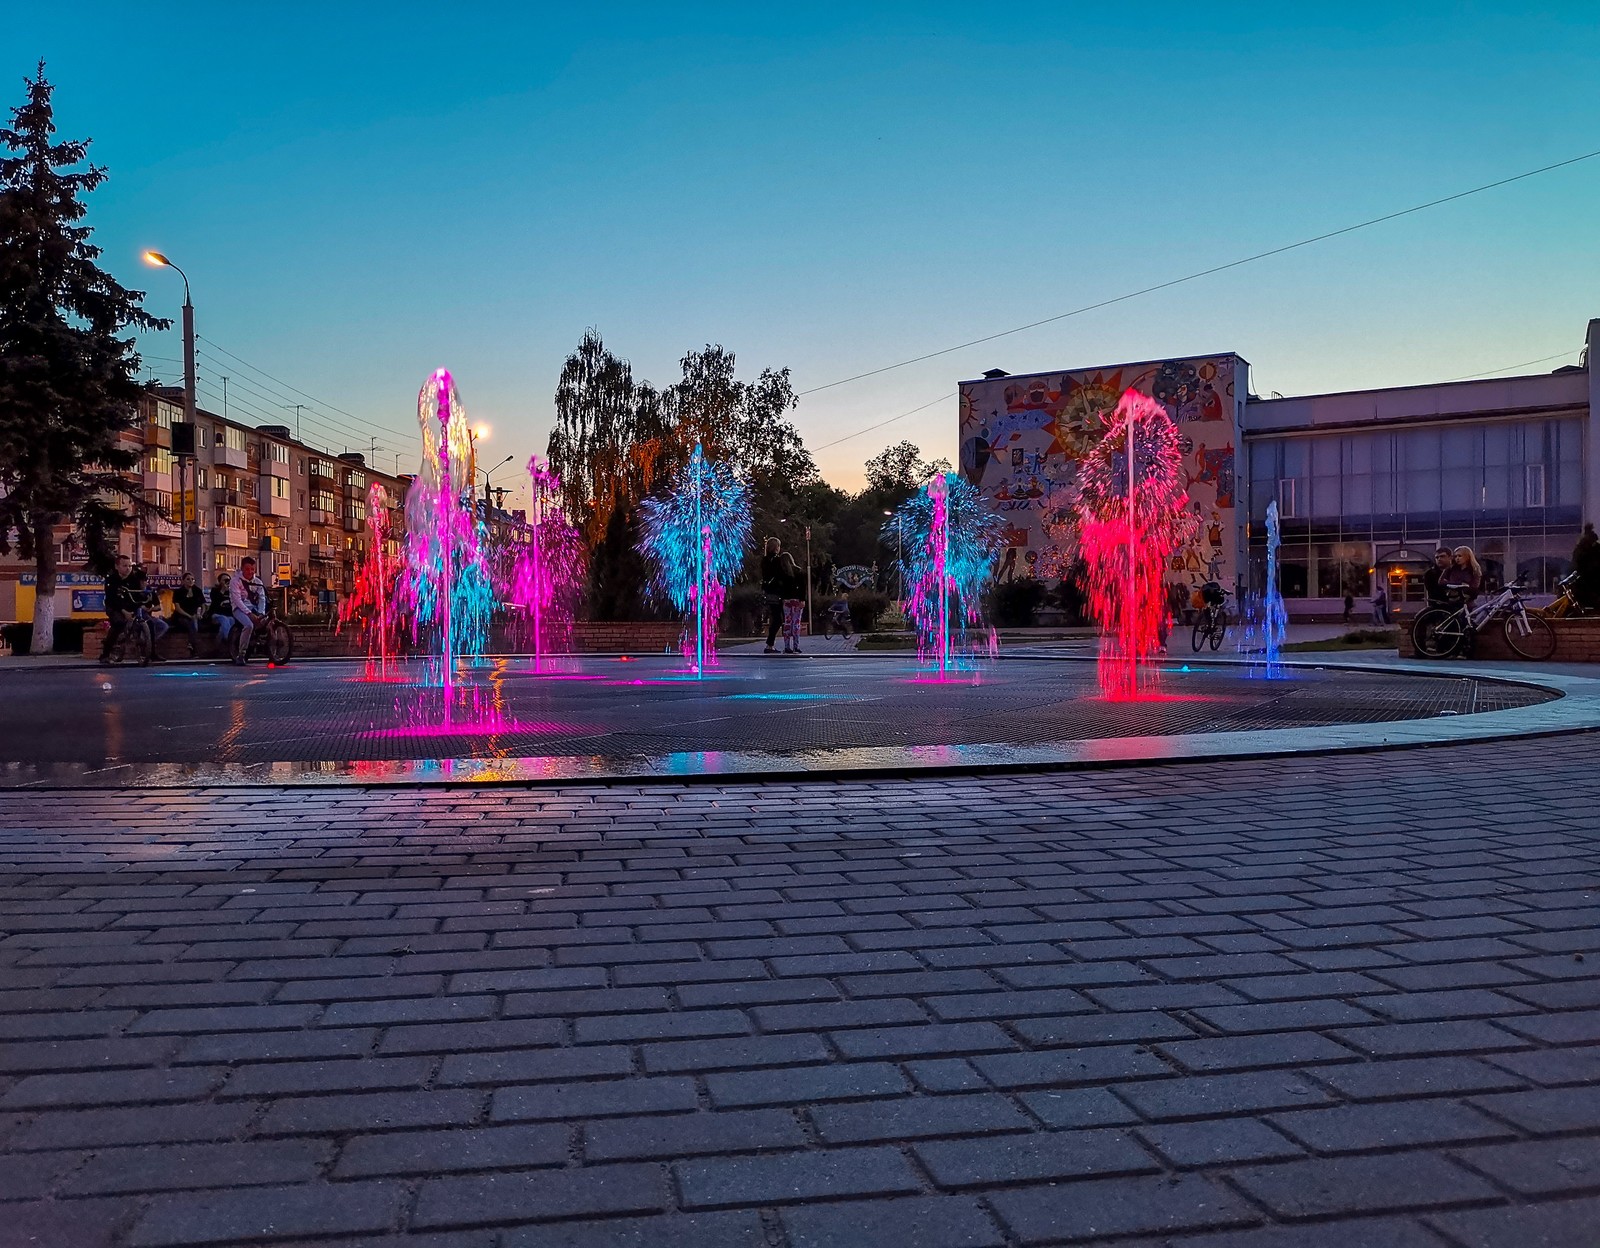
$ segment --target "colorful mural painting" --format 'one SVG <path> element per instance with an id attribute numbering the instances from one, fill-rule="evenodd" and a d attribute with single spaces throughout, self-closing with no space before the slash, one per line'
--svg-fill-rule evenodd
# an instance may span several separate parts
<path id="1" fill-rule="evenodd" d="M 1191 586 L 1209 579 L 1232 585 L 1238 571 L 1235 555 L 1235 458 L 1248 365 L 1236 355 L 1224 355 L 1021 376 L 998 376 L 960 384 L 960 471 L 1008 526 L 997 577 L 1001 582 L 1032 575 L 1044 579 L 1059 577 L 1077 555 L 1074 514 L 1080 463 L 1103 436 L 1119 399 L 1129 387 L 1160 402 L 1177 427 L 1193 535 L 1169 558 L 1169 584 Z"/>

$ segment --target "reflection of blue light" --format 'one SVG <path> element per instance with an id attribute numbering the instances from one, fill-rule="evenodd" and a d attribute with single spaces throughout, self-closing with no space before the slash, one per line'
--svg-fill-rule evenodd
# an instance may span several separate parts
<path id="1" fill-rule="evenodd" d="M 184 670 L 182 671 L 168 671 L 152 673 L 155 677 L 168 678 L 201 677 L 211 677 L 217 674 L 214 670 Z"/>
<path id="2" fill-rule="evenodd" d="M 1191 671 L 1191 670 L 1188 664 L 1183 664 L 1180 668 L 1180 672 L 1187 673 Z"/>
<path id="3" fill-rule="evenodd" d="M 741 694 L 728 695 L 731 700 L 768 700 L 791 701 L 816 700 L 831 700 L 838 695 L 832 695 L 809 693 L 745 693 Z"/>

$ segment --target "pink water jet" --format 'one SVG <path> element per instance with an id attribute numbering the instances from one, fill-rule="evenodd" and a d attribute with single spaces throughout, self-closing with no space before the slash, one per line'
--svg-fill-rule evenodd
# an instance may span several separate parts
<path id="1" fill-rule="evenodd" d="M 1168 558 L 1192 532 L 1194 520 L 1188 511 L 1177 433 L 1164 405 L 1130 388 L 1121 396 L 1103 437 L 1081 464 L 1076 510 L 1079 548 L 1086 565 L 1090 608 L 1102 629 L 1097 673 L 1103 696 L 1112 701 L 1139 700 L 1159 674 L 1149 661 L 1161 651 L 1167 610 L 1162 577 Z"/>

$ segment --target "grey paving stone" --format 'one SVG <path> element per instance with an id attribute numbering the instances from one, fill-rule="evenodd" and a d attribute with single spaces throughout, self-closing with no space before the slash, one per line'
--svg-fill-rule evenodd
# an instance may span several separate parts
<path id="1" fill-rule="evenodd" d="M 1229 1178 L 1253 1198 L 1282 1218 L 1292 1219 L 1429 1209 L 1494 1200 L 1495 1189 L 1472 1173 L 1434 1153 L 1412 1152 L 1394 1155 L 1319 1158 L 1237 1169 Z"/>
<path id="2" fill-rule="evenodd" d="M 847 1104 L 825 1105 L 812 1109 L 810 1115 L 820 1139 L 827 1144 L 859 1143 L 960 1135 L 981 1135 L 1030 1129 L 1032 1122 L 1007 1099 L 993 1092 L 903 1098 Z"/>
<path id="3" fill-rule="evenodd" d="M 1194 1122 L 1171 1122 L 1139 1127 L 1136 1134 L 1173 1166 L 1188 1168 L 1235 1163 L 1280 1160 L 1304 1155 L 1305 1149 L 1256 1118 L 1235 1117 Z"/>
<path id="4" fill-rule="evenodd" d="M 597 1221 L 565 1222 L 504 1230 L 500 1248 L 767 1248 L 770 1242 L 759 1214 L 749 1211 L 715 1211 L 688 1215 L 676 1213 L 643 1217 L 617 1217 Z"/>
<path id="5" fill-rule="evenodd" d="M 1005 1225 L 1022 1244 L 1104 1240 L 1116 1236 L 1171 1234 L 1183 1231 L 1247 1225 L 1260 1219 L 1256 1211 L 1225 1188 L 1199 1176 L 1153 1177 L 1096 1179 L 1057 1185 L 1009 1189 L 994 1193 L 987 1199 Z"/>
<path id="6" fill-rule="evenodd" d="M 641 1164 L 585 1166 L 575 1170 L 552 1170 L 431 1179 L 420 1185 L 411 1225 L 425 1229 L 655 1212 L 667 1206 L 666 1183 L 660 1167 Z"/>
<path id="7" fill-rule="evenodd" d="M 357 1136 L 344 1143 L 332 1172 L 336 1178 L 434 1174 L 485 1169 L 517 1169 L 565 1164 L 569 1154 L 570 1128 L 554 1125 L 514 1125 L 483 1128 L 386 1132 L 382 1134 Z"/>
<path id="8" fill-rule="evenodd" d="M 102 1195 L 309 1182 L 318 1177 L 331 1149 L 321 1142 L 284 1140 L 103 1149 L 71 1177 L 62 1190 L 68 1195 Z"/>
<path id="9" fill-rule="evenodd" d="M 1600 1086 L 1580 1087 L 1509 1092 L 1475 1097 L 1469 1103 L 1532 1134 L 1543 1135 L 1582 1131 L 1600 1131 Z"/>
<path id="10" fill-rule="evenodd" d="M 917 1143 L 912 1150 L 940 1188 L 982 1187 L 1041 1180 L 1070 1180 L 1093 1176 L 1151 1173 L 1159 1170 L 1159 1164 L 1124 1131 L 1111 1129 L 1056 1132 L 992 1139 L 968 1139 Z"/>
<path id="11" fill-rule="evenodd" d="M 495 1121 L 552 1120 L 614 1115 L 661 1113 L 696 1109 L 699 1100 L 693 1080 L 679 1077 L 638 1078 L 603 1081 L 558 1083 L 526 1088 L 519 1087 L 496 1090 L 492 1098 L 489 1118 Z"/>
<path id="12" fill-rule="evenodd" d="M 1432 1100 L 1348 1105 L 1269 1115 L 1269 1123 L 1318 1153 L 1343 1153 L 1426 1145 L 1436 1145 L 1502 1138 L 1512 1134 L 1505 1126 L 1464 1105 L 1452 1101 Z"/>
<path id="13" fill-rule="evenodd" d="M 871 1147 L 735 1158 L 711 1158 L 674 1164 L 683 1206 L 692 1208 L 764 1205 L 843 1197 L 915 1193 L 922 1187 L 903 1155 L 889 1147 Z"/>
<path id="14" fill-rule="evenodd" d="M 1584 1248 L 1593 1241 L 1594 1227 L 1600 1224 L 1600 1199 L 1586 1198 L 1529 1206 L 1469 1211 L 1434 1216 L 1427 1221 L 1449 1235 L 1451 1244 L 1469 1248 Z"/>
<path id="15" fill-rule="evenodd" d="M 956 1196 L 893 1198 L 875 1202 L 854 1202 L 786 1208 L 780 1215 L 790 1248 L 856 1248 L 869 1243 L 874 1248 L 1005 1248 L 1003 1233 L 975 1199 Z"/>
<path id="16" fill-rule="evenodd" d="M 775 1109 L 757 1109 L 663 1115 L 644 1118 L 617 1118 L 591 1123 L 583 1127 L 584 1155 L 587 1162 L 676 1158 L 719 1153 L 748 1153 L 803 1146 L 807 1140 L 792 1112 Z"/>
<path id="17" fill-rule="evenodd" d="M 135 1248 L 159 1248 L 304 1236 L 383 1231 L 395 1225 L 406 1193 L 398 1184 L 383 1182 L 254 1187 L 210 1193 L 157 1196 L 133 1229 L 128 1241 Z"/>
<path id="18" fill-rule="evenodd" d="M 910 1090 L 906 1078 L 896 1066 L 888 1063 L 854 1062 L 840 1064 L 707 1074 L 704 1079 L 712 1103 L 720 1108 L 729 1107 L 776 1105 L 803 1105 L 807 1103 L 894 1095 Z"/>

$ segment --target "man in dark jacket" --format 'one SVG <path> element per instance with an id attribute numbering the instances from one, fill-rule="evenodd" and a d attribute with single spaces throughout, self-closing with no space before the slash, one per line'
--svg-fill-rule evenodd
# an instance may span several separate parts
<path id="1" fill-rule="evenodd" d="M 1434 563 L 1424 574 L 1423 581 L 1427 602 L 1431 605 L 1447 603 L 1448 599 L 1447 593 L 1443 585 L 1443 578 L 1452 566 L 1452 553 L 1449 547 L 1440 546 L 1435 552 Z"/>
<path id="2" fill-rule="evenodd" d="M 109 663 L 109 656 L 136 609 L 134 575 L 131 557 L 127 555 L 118 555 L 113 569 L 105 578 L 104 606 L 108 621 L 108 629 L 100 656 L 101 664 Z"/>
<path id="3" fill-rule="evenodd" d="M 782 552 L 781 542 L 775 537 L 769 537 L 765 543 L 761 566 L 762 581 L 761 586 L 768 615 L 768 630 L 765 649 L 765 653 L 774 653 L 776 638 L 783 625 L 783 602 L 788 590 L 788 573 L 781 556 Z"/>

